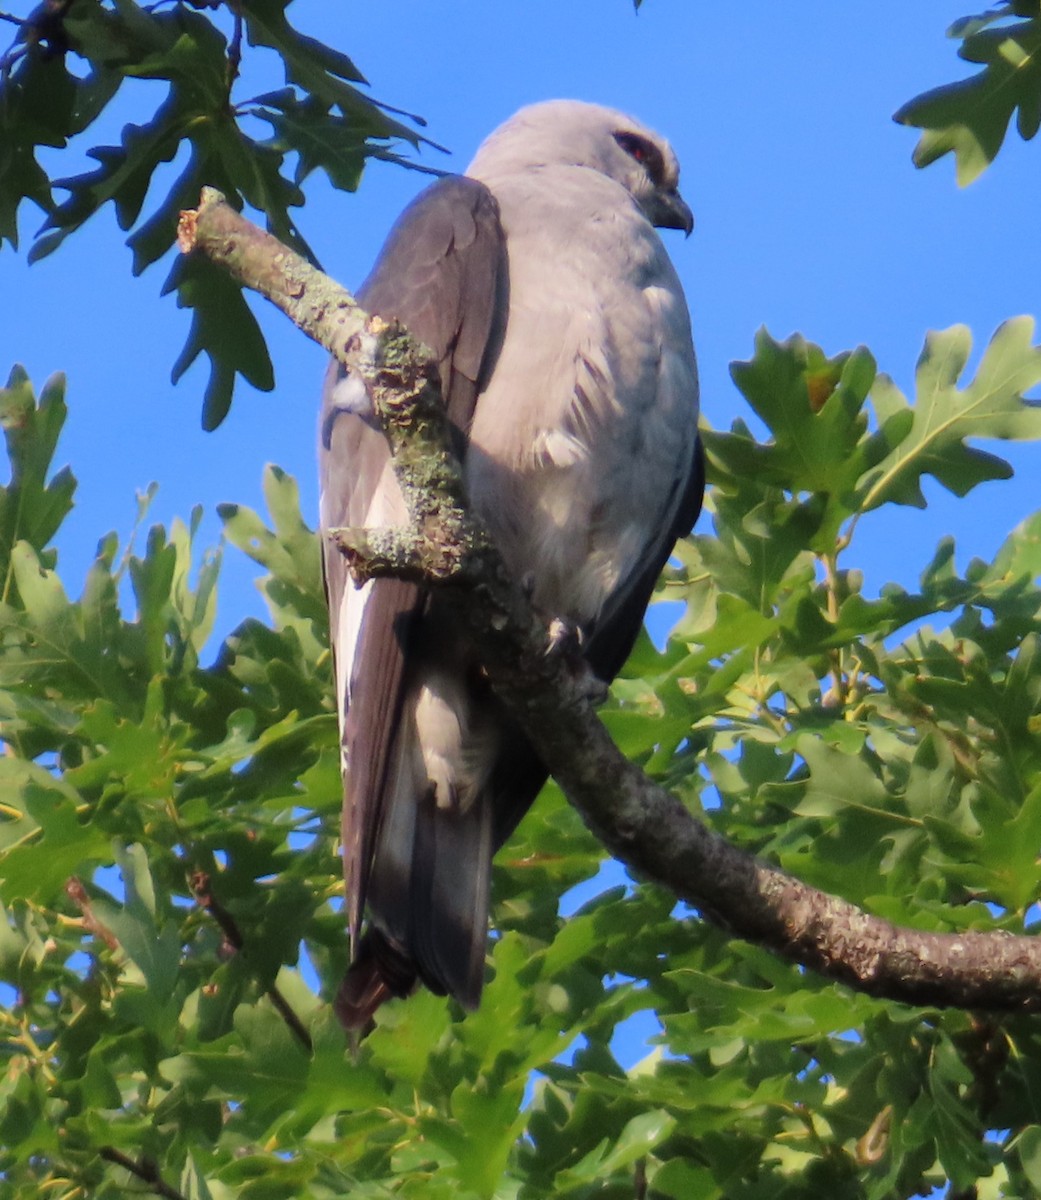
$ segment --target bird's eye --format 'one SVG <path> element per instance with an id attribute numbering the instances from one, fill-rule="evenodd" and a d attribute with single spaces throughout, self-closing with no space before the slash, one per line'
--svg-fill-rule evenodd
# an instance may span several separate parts
<path id="1" fill-rule="evenodd" d="M 614 134 L 615 142 L 637 162 L 643 166 L 655 186 L 661 186 L 664 176 L 664 160 L 657 146 L 642 136 L 629 131 L 619 131 Z"/>

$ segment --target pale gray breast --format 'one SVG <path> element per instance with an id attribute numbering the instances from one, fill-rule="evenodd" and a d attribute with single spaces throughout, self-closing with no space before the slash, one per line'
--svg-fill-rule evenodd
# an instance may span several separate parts
<path id="1" fill-rule="evenodd" d="M 638 566 L 649 543 L 671 522 L 692 459 L 697 417 L 697 383 L 688 312 L 679 282 L 657 233 L 619 184 L 587 169 L 558 167 L 487 181 L 499 202 L 509 255 L 510 305 L 506 336 L 492 377 L 477 406 L 466 467 L 472 497 L 491 526 L 515 574 L 535 580 L 534 602 L 545 611 L 588 623 Z"/>

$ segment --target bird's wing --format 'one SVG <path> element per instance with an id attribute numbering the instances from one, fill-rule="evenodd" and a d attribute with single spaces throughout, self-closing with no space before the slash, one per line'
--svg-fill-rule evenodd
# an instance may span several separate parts
<path id="1" fill-rule="evenodd" d="M 505 250 L 495 199 L 481 183 L 462 177 L 449 177 L 430 186 L 402 213 L 358 299 L 367 312 L 400 320 L 439 360 L 443 396 L 452 422 L 465 438 L 483 375 L 489 368 L 504 320 Z M 427 601 L 423 589 L 397 580 L 376 580 L 355 589 L 337 549 L 325 541 L 323 555 L 335 669 L 345 785 L 342 836 L 352 954 L 356 949 L 395 729 L 402 706 L 409 628 Z M 321 416 L 319 456 L 321 527 L 403 525 L 407 516 L 384 439 L 362 381 L 332 366 L 326 379 Z"/>
<path id="2" fill-rule="evenodd" d="M 705 485 L 704 453 L 700 438 L 696 438 L 687 476 L 676 480 L 678 503 L 672 523 L 663 529 L 660 538 L 648 544 L 641 567 L 608 602 L 585 647 L 585 656 L 598 678 L 609 682 L 618 674 L 629 655 L 639 633 L 651 595 L 676 541 L 690 533 L 701 511 Z"/>

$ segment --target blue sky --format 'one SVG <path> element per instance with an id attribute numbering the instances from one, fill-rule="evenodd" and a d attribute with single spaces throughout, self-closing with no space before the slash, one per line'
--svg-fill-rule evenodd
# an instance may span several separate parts
<path id="1" fill-rule="evenodd" d="M 671 138 L 683 165 L 682 188 L 698 219 L 694 237 L 664 234 L 690 299 L 702 379 L 703 409 L 712 425 L 725 428 L 744 407 L 728 376 L 729 361 L 750 356 L 755 329 L 764 324 L 776 338 L 798 331 L 833 353 L 865 343 L 906 391 L 926 331 L 964 321 L 980 348 L 1003 318 L 1036 310 L 1041 246 L 1022 218 L 1037 196 L 1037 150 L 1012 136 L 994 167 L 967 190 L 956 189 L 951 159 L 919 172 L 909 162 L 916 134 L 891 122 L 892 111 L 917 92 L 965 72 L 943 30 L 964 11 L 961 3 L 779 4 L 764 0 L 724 6 L 648 0 L 637 15 L 626 0 L 404 0 L 373 8 L 298 0 L 289 12 L 297 26 L 351 54 L 378 98 L 426 116 L 429 134 L 454 152 L 449 158 L 425 149 L 423 162 L 462 170 L 482 136 L 524 102 L 569 95 L 627 109 Z M 68 588 L 76 592 L 99 535 L 132 526 L 135 491 L 159 481 L 153 517 L 161 521 L 227 500 L 259 507 L 262 464 L 276 461 L 300 479 L 305 515 L 315 519 L 314 432 L 323 355 L 277 314 L 257 306 L 271 345 L 278 385 L 270 396 L 243 388 L 225 425 L 209 435 L 198 424 L 206 368 L 199 362 L 175 389 L 168 374 L 187 333 L 187 316 L 159 294 L 167 261 L 134 280 L 111 209 L 104 211 L 53 256 L 30 268 L 23 258 L 38 219 L 31 209 L 22 216 L 23 254 L 0 256 L 5 311 L 0 328 L 0 372 L 21 361 L 38 387 L 53 370 L 68 374 L 70 419 L 58 457 L 71 462 L 80 482 L 77 507 L 59 541 Z M 878 514 L 863 524 L 846 563 L 864 568 L 870 592 L 891 578 L 911 586 L 941 534 L 957 535 L 961 567 L 971 554 L 992 555 L 1007 531 L 1034 507 L 1036 446 L 1011 447 L 1018 478 L 957 502 L 933 486 L 928 510 Z M 299 224 L 328 270 L 350 287 L 363 279 L 394 217 L 427 179 L 393 166 L 374 164 L 355 196 L 334 192 L 321 175 L 312 178 Z M 248 562 L 228 554 L 218 628 L 226 632 L 247 612 L 260 612 Z M 162 85 L 142 82 L 122 96 L 116 113 L 93 133 L 98 142 L 116 141 L 121 124 L 154 108 Z M 281 83 L 272 60 L 252 55 L 237 99 Z M 55 173 L 68 175 L 82 163 L 53 156 Z M 220 527 L 211 515 L 203 534 L 215 541 Z"/>

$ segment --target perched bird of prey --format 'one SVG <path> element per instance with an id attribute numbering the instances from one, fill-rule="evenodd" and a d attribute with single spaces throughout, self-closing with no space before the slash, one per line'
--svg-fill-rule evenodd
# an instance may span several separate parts
<path id="1" fill-rule="evenodd" d="M 677 538 L 689 532 L 700 508 L 704 480 L 697 434 L 698 388 L 689 316 L 679 280 L 655 227 L 692 231 L 693 215 L 678 191 L 679 164 L 667 141 L 623 113 L 576 101 L 551 101 L 524 108 L 486 138 L 465 175 L 440 179 L 401 215 L 358 298 L 365 310 L 401 323 L 438 358 L 444 401 L 459 438 L 469 499 L 539 613 L 574 630 L 592 672 L 610 682 L 632 649 L 652 588 Z M 418 981 L 473 1008 L 480 999 L 485 965 L 491 860 L 545 783 L 546 771 L 521 731 L 489 689 L 474 654 L 437 595 L 410 583 L 385 578 L 355 587 L 336 548 L 325 538 L 324 559 L 341 735 L 344 794 L 342 836 L 352 960 L 337 1003 L 342 1021 L 360 1028 L 388 995 L 406 996 Z M 401 526 L 407 518 L 387 448 L 363 381 L 334 367 L 327 377 L 320 424 L 321 528 Z"/>

